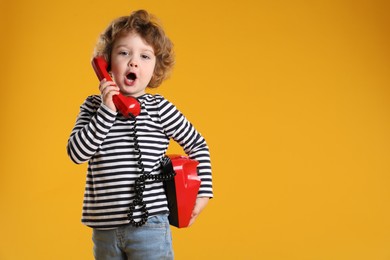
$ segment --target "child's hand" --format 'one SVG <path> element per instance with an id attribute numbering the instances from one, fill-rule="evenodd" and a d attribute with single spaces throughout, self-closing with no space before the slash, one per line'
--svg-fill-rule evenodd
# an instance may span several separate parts
<path id="1" fill-rule="evenodd" d="M 103 104 L 109 108 L 114 111 L 117 111 L 112 99 L 112 96 L 115 95 L 119 94 L 119 89 L 113 81 L 108 81 L 105 79 L 104 79 L 100 82 L 99 89 L 101 93 L 101 96 Z"/>
<path id="2" fill-rule="evenodd" d="M 205 208 L 209 200 L 209 198 L 207 197 L 200 197 L 202 198 L 197 198 L 196 201 L 191 217 L 189 224 L 190 227 L 193 223 L 194 223 L 196 219 L 204 208 Z"/>

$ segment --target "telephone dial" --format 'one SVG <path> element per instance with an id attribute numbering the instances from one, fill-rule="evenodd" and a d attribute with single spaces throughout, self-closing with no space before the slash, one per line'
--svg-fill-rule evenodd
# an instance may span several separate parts
<path id="1" fill-rule="evenodd" d="M 142 168 L 142 173 L 135 185 L 139 184 L 144 185 L 146 179 L 159 180 L 164 181 L 164 187 L 168 202 L 168 207 L 170 212 L 169 219 L 170 224 L 179 228 L 188 227 L 195 204 L 201 181 L 197 174 L 197 167 L 199 162 L 186 156 L 176 155 L 167 155 L 162 162 L 162 174 L 157 176 L 145 174 Z M 132 116 L 136 121 L 136 116 L 140 115 L 140 104 L 136 98 L 120 94 L 113 96 L 113 102 L 122 115 L 126 117 Z M 97 76 L 100 81 L 104 79 L 112 81 L 111 77 L 107 71 L 108 64 L 103 57 L 96 57 L 92 59 L 92 64 Z M 143 219 L 139 222 L 135 221 L 132 214 L 135 207 L 134 202 L 130 207 L 130 212 L 128 216 L 131 224 L 137 227 L 141 226 L 146 223 L 148 214 L 145 203 L 143 200 L 143 193 L 135 194 L 140 198 L 136 202 L 143 207 Z M 135 134 L 134 141 L 139 153 L 138 138 Z M 140 154 L 139 156 L 139 165 L 143 166 Z M 134 133 L 136 133 L 135 124 L 134 125 Z M 142 186 L 140 189 L 135 190 L 143 190 Z"/>

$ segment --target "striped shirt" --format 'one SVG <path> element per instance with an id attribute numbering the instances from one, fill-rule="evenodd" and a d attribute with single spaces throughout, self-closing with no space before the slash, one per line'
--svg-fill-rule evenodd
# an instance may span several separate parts
<path id="1" fill-rule="evenodd" d="M 146 94 L 137 98 L 141 105 L 141 113 L 134 119 L 124 117 L 118 113 L 111 110 L 103 104 L 99 95 L 89 96 L 82 105 L 74 127 L 68 140 L 67 151 L 72 161 L 78 164 L 88 161 L 88 165 L 82 215 L 82 222 L 89 227 L 101 229 L 110 229 L 129 223 L 128 216 L 128 209 L 134 198 L 134 181 L 140 176 L 141 172 L 138 166 L 139 155 L 134 148 L 134 123 L 145 174 L 161 174 L 160 161 L 166 153 L 171 138 L 181 145 L 184 151 L 190 158 L 199 161 L 198 174 L 201 179 L 201 186 L 198 193 L 198 197 L 213 197 L 210 157 L 209 150 L 205 140 L 202 136 L 173 104 L 160 95 Z M 154 181 L 147 181 L 143 194 L 143 198 L 150 216 L 169 213 L 167 201 L 162 182 Z M 133 216 L 135 221 L 139 221 L 142 211 L 136 207 Z"/>

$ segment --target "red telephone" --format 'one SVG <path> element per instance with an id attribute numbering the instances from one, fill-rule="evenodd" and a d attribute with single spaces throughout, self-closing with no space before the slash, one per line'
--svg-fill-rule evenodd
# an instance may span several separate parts
<path id="1" fill-rule="evenodd" d="M 129 114 L 133 115 L 134 117 L 139 115 L 141 110 L 140 105 L 137 99 L 133 97 L 128 96 L 124 96 L 124 95 L 120 93 L 121 94 L 115 95 L 113 97 L 113 101 L 117 109 L 121 112 L 123 116 L 128 117 L 129 117 Z M 111 78 L 107 71 L 107 69 L 108 65 L 106 61 L 103 57 L 99 56 L 92 59 L 92 65 L 97 76 L 100 81 L 105 78 L 106 80 L 111 81 L 113 80 Z"/>
<path id="2" fill-rule="evenodd" d="M 169 211 L 170 209 L 169 220 L 170 224 L 179 228 L 188 227 L 195 204 L 201 181 L 197 174 L 197 167 L 200 162 L 193 160 L 186 156 L 176 155 L 167 155 L 168 159 L 163 166 L 163 171 L 165 174 L 173 172 L 175 173 L 174 178 L 164 182 L 165 191 L 167 196 Z"/>

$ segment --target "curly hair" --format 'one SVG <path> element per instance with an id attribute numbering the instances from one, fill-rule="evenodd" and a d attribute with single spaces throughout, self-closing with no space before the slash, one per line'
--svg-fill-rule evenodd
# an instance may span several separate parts
<path id="1" fill-rule="evenodd" d="M 96 45 L 94 52 L 94 56 L 102 56 L 107 60 L 108 64 L 111 64 L 111 57 L 112 49 L 117 38 L 126 33 L 131 33 L 129 32 L 137 33 L 148 44 L 153 47 L 156 58 L 156 63 L 153 75 L 148 85 L 149 88 L 157 88 L 169 75 L 175 62 L 173 47 L 173 45 L 169 38 L 166 36 L 164 30 L 155 17 L 144 10 L 133 11 L 129 16 L 119 17 L 112 22 L 100 36 Z"/>

